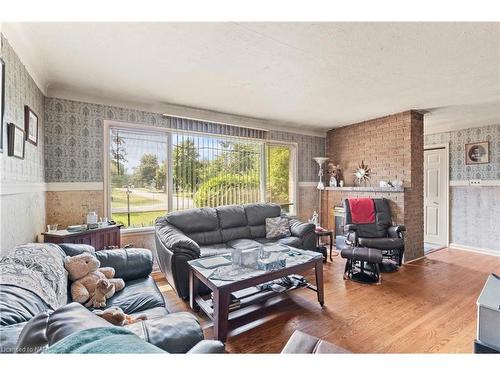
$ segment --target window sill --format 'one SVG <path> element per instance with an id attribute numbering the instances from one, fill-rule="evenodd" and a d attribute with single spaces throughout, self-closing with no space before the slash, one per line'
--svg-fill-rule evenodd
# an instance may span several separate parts
<path id="1" fill-rule="evenodd" d="M 140 234 L 154 234 L 154 227 L 145 227 L 141 228 L 129 228 L 121 229 L 120 233 L 123 235 Z"/>

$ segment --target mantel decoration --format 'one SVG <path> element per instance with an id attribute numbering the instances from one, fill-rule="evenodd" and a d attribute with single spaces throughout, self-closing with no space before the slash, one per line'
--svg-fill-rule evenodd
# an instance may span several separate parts
<path id="1" fill-rule="evenodd" d="M 489 142 L 487 141 L 481 142 L 469 143 L 465 145 L 465 161 L 467 165 L 476 164 L 484 164 L 489 163 Z"/>
<path id="2" fill-rule="evenodd" d="M 25 147 L 24 131 L 13 123 L 9 123 L 7 128 L 8 148 L 8 156 L 12 156 L 16 157 L 20 159 L 24 159 Z"/>
<path id="3" fill-rule="evenodd" d="M 335 165 L 332 163 L 328 163 L 327 168 L 327 173 L 330 175 L 329 184 L 330 187 L 337 187 L 342 179 L 342 171 L 340 165 Z"/>
<path id="4" fill-rule="evenodd" d="M 357 169 L 354 172 L 355 179 L 353 180 L 359 185 L 363 184 L 362 183 L 366 184 L 366 182 L 370 179 L 371 169 L 366 165 L 365 165 L 363 159 L 361 163 L 362 164 L 359 164 Z"/>
<path id="5" fill-rule="evenodd" d="M 38 117 L 35 113 L 29 106 L 25 105 L 25 130 L 26 140 L 36 146 L 38 139 Z"/>

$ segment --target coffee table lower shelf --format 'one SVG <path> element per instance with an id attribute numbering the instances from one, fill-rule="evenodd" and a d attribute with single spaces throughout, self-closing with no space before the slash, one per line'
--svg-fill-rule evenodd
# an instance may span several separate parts
<path id="1" fill-rule="evenodd" d="M 189 281 L 190 287 L 190 305 L 193 310 L 201 309 L 214 323 L 214 339 L 225 342 L 227 338 L 228 328 L 228 321 L 242 315 L 247 308 L 261 304 L 272 298 L 299 288 L 307 288 L 316 292 L 320 306 L 324 306 L 323 277 L 323 263 L 322 259 L 315 259 L 305 263 L 259 275 L 248 279 L 235 281 L 221 286 L 215 285 L 210 279 L 206 277 L 195 268 L 190 267 Z M 240 290 L 284 277 L 302 272 L 314 268 L 315 270 L 316 285 L 308 284 L 300 286 L 293 286 L 282 292 L 268 291 L 264 291 L 251 297 L 247 297 L 248 301 L 243 298 L 240 305 L 236 308 L 230 310 L 230 305 L 231 293 Z M 213 306 L 198 293 L 198 285 L 201 280 L 213 293 Z"/>

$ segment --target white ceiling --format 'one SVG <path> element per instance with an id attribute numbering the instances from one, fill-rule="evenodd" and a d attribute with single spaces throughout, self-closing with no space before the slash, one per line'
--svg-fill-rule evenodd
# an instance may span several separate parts
<path id="1" fill-rule="evenodd" d="M 425 124 L 427 133 L 500 123 L 500 23 L 297 23 L 4 23 L 2 30 L 49 96 L 93 100 L 166 112 L 171 104 L 276 121 L 289 127 L 325 132 L 329 129 L 410 109 L 426 111 Z"/>

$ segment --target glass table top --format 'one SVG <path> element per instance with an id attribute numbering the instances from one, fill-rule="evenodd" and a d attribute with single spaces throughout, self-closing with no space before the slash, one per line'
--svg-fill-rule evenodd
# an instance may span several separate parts
<path id="1" fill-rule="evenodd" d="M 321 254 L 313 251 L 299 249 L 284 245 L 274 245 L 253 249 L 248 249 L 243 251 L 261 251 L 258 263 L 249 266 L 235 265 L 232 264 L 232 254 L 230 253 L 192 260 L 188 262 L 190 266 L 207 278 L 216 285 L 226 285 L 238 281 L 249 279 L 266 273 L 270 273 L 279 269 L 285 269 L 314 260 L 324 259 Z M 271 263 L 271 268 L 265 266 L 266 260 Z M 274 267 L 272 266 L 279 264 L 279 266 Z"/>

